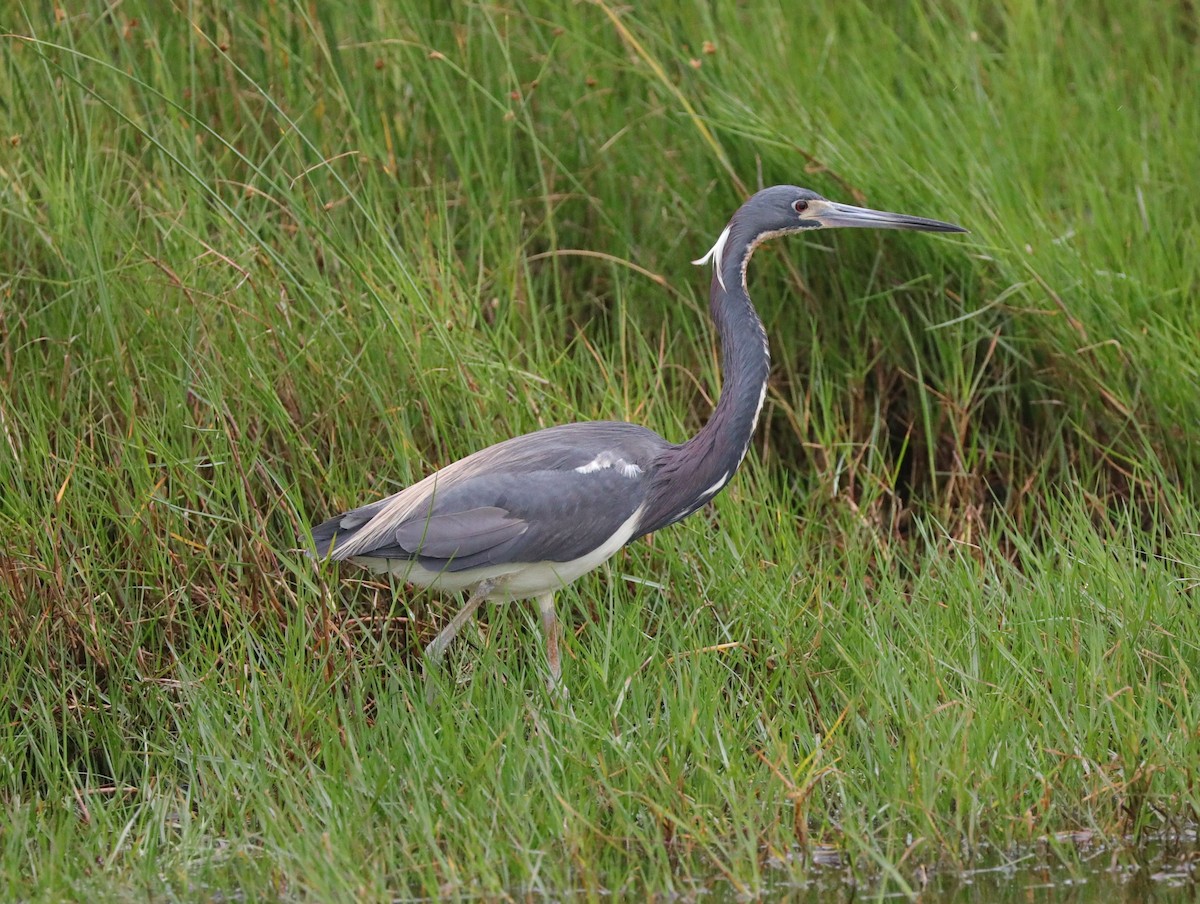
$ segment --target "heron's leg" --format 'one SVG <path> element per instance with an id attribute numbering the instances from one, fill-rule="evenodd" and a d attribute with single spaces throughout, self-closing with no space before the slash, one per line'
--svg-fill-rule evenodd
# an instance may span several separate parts
<path id="1" fill-rule="evenodd" d="M 427 701 L 432 702 L 438 691 L 433 681 L 433 672 L 439 668 L 445 655 L 446 650 L 461 628 L 474 613 L 480 604 L 495 587 L 495 579 L 480 582 L 472 591 L 464 606 L 425 649 L 425 680 Z"/>
<path id="2" fill-rule="evenodd" d="M 561 632 L 559 623 L 554 608 L 554 595 L 552 591 L 537 596 L 543 628 L 546 638 L 547 654 L 550 676 L 548 683 L 549 690 L 553 693 L 565 694 L 565 689 L 561 682 L 561 665 L 559 645 Z"/>

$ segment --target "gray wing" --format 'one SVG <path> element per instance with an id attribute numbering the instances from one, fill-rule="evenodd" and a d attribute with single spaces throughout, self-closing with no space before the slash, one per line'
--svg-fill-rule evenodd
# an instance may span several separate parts
<path id="1" fill-rule="evenodd" d="M 429 570 L 454 572 L 498 564 L 572 561 L 602 546 L 643 504 L 657 457 L 671 445 L 645 428 L 613 422 L 592 422 L 552 428 L 512 439 L 463 459 L 398 494 L 333 518 L 313 529 L 318 555 L 415 560 Z"/>
<path id="2" fill-rule="evenodd" d="M 433 502 L 427 515 L 419 514 L 395 526 L 391 532 L 394 542 L 359 554 L 383 558 L 413 559 L 429 570 L 454 572 L 499 564 L 573 561 L 601 546 L 637 511 L 645 497 L 645 479 L 626 477 L 612 471 L 582 475 L 569 471 L 539 471 L 519 475 L 503 474 L 468 480 Z"/>

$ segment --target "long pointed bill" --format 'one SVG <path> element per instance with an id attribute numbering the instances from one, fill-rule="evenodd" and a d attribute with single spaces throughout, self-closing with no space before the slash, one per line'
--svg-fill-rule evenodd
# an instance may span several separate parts
<path id="1" fill-rule="evenodd" d="M 808 216 L 819 221 L 825 228 L 875 228 L 957 233 L 968 232 L 963 228 L 951 223 L 920 217 L 875 210 L 832 202 L 826 202 L 820 210 L 811 212 Z"/>

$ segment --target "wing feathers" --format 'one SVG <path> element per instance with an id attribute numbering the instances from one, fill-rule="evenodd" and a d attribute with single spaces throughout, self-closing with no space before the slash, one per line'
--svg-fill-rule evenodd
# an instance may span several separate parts
<path id="1" fill-rule="evenodd" d="M 427 518 L 415 518 L 399 525 L 393 534 L 399 546 L 411 555 L 447 560 L 475 554 L 509 541 L 523 534 L 529 527 L 524 520 L 512 517 L 503 509 L 491 505 L 464 510 L 432 515 Z"/>
<path id="2" fill-rule="evenodd" d="M 657 457 L 671 445 L 645 428 L 614 422 L 587 422 L 548 429 L 502 442 L 452 464 L 400 492 L 324 522 L 312 530 L 316 554 L 339 560 L 358 558 L 414 559 L 432 570 L 458 571 L 481 565 L 573 560 L 601 546 L 622 526 L 642 502 Z"/>

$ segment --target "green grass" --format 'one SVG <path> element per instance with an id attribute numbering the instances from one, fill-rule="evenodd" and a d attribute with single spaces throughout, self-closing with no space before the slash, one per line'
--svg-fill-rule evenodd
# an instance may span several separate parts
<path id="1" fill-rule="evenodd" d="M 916 888 L 918 873 L 1080 830 L 1136 859 L 1139 842 L 1196 824 L 1200 754 L 1200 481 L 1200 254 L 1196 12 L 1190 5 L 1074 3 L 750 4 L 656 3 L 650 11 L 590 3 L 436 4 L 178 4 L 175 12 L 137 1 L 10 9 L 0 64 L 0 672 L 6 717 L 0 725 L 0 897 L 334 899 L 729 888 L 748 893 L 843 872 L 875 890 Z M 543 653 L 532 606 L 489 607 L 450 655 L 453 688 L 436 708 L 423 704 L 418 655 L 454 604 L 309 561 L 298 551 L 306 526 L 512 434 L 578 419 L 627 418 L 679 440 L 704 422 L 720 382 L 702 272 L 692 267 L 749 189 L 797 181 L 837 199 L 957 221 L 970 237 L 835 232 L 774 242 L 757 254 L 750 283 L 771 335 L 775 363 L 764 420 L 742 473 L 708 511 L 627 550 L 562 594 L 570 706 L 557 706 L 542 690 Z"/>

